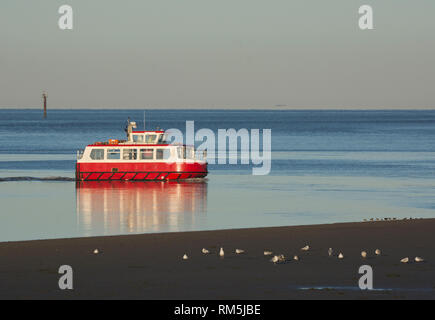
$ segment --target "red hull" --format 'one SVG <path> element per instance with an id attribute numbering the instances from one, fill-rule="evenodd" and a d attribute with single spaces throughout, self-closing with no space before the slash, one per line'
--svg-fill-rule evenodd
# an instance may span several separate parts
<path id="1" fill-rule="evenodd" d="M 162 162 L 158 163 L 76 163 L 76 179 L 79 181 L 102 181 L 123 180 L 138 181 L 161 180 L 176 180 L 196 178 L 204 178 L 208 173 L 207 168 L 207 164 L 195 163 L 166 163 Z"/>

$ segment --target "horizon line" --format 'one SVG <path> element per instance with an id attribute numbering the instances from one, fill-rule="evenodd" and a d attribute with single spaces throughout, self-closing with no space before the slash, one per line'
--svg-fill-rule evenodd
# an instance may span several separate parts
<path id="1" fill-rule="evenodd" d="M 428 106 L 424 107 L 420 106 L 414 107 L 407 106 L 383 107 L 361 106 L 335 107 L 320 107 L 316 106 L 310 107 L 298 107 L 281 105 L 279 106 L 236 106 L 202 107 L 188 107 L 184 106 L 180 107 L 167 106 L 163 107 L 152 106 L 140 107 L 54 107 L 52 108 L 48 107 L 48 111 L 51 110 L 262 110 L 266 111 L 275 110 L 302 110 L 300 111 L 309 110 L 317 111 L 330 110 L 339 110 L 343 111 L 348 110 L 387 110 L 391 111 L 398 110 L 435 110 L 435 106 Z M 5 107 L 1 106 L 0 110 L 43 110 L 43 106 L 17 107 Z"/>

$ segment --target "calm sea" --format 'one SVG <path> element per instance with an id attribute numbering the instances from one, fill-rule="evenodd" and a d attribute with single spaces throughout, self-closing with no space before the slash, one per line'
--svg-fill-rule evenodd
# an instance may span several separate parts
<path id="1" fill-rule="evenodd" d="M 311 224 L 356 221 L 373 218 L 435 217 L 435 111 L 270 111 L 146 110 L 146 129 L 163 128 L 176 128 L 185 131 L 185 120 L 195 120 L 195 128 L 226 129 L 231 128 L 272 129 L 272 170 L 268 176 L 252 176 L 250 165 L 210 165 L 208 179 L 201 182 L 92 183 L 79 184 L 69 181 L 0 181 L 0 241 L 40 239 L 121 234 Z M 0 177 L 74 177 L 75 151 L 92 142 L 125 137 L 124 128 L 127 117 L 138 122 L 139 129 L 143 128 L 143 110 L 50 110 L 48 119 L 43 120 L 41 110 L 0 110 Z"/>

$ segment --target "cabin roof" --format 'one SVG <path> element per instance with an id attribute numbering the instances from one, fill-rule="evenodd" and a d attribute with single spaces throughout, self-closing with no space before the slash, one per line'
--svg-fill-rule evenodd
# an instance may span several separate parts
<path id="1" fill-rule="evenodd" d="M 130 144 L 118 143 L 120 144 L 111 144 L 107 143 L 101 144 L 94 144 L 96 143 L 87 145 L 87 147 L 105 147 L 109 148 L 128 147 L 159 147 L 174 146 L 178 146 L 193 147 L 193 145 L 179 144 L 140 144 L 136 143 Z"/>
<path id="2" fill-rule="evenodd" d="M 101 144 L 94 144 L 96 143 L 88 145 L 88 147 L 109 147 L 113 148 L 122 147 L 144 147 L 142 146 L 151 147 L 157 147 L 170 146 L 170 144 L 140 144 L 136 143 L 130 144 L 121 143 L 117 144 L 111 144 L 107 143 Z"/>
<path id="3" fill-rule="evenodd" d="M 132 131 L 133 134 L 138 133 L 158 133 L 162 134 L 160 133 L 165 133 L 165 131 L 159 130 L 155 131 Z"/>

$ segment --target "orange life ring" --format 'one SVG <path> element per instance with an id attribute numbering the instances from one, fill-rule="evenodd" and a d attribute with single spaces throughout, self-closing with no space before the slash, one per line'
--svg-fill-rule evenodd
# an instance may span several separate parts
<path id="1" fill-rule="evenodd" d="M 109 141 L 108 141 L 110 145 L 114 145 L 119 144 L 119 140 L 115 139 L 109 139 Z"/>

